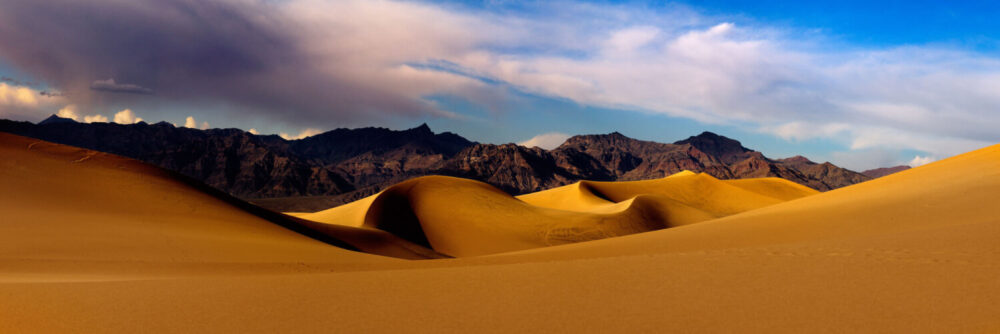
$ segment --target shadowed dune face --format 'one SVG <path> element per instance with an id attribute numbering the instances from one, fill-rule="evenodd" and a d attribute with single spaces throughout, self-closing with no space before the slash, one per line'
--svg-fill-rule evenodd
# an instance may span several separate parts
<path id="1" fill-rule="evenodd" d="M 623 182 L 581 182 L 536 193 L 514 197 L 483 182 L 442 176 L 421 177 L 398 184 L 378 194 L 354 203 L 311 214 L 293 214 L 304 219 L 330 224 L 360 227 L 385 231 L 416 244 L 425 246 L 447 255 L 460 257 L 490 254 L 615 237 L 695 223 L 782 202 L 788 199 L 810 195 L 817 192 L 781 179 L 762 179 L 736 186 L 707 175 L 688 172 L 658 180 Z"/>
<path id="2" fill-rule="evenodd" d="M 129 159 L 0 133 L 0 148 L 4 153 L 2 208 L 7 212 L 9 235 L 20 235 L 15 225 L 31 220 L 50 222 L 41 227 L 49 232 L 26 235 L 6 245 L 18 253 L 41 253 L 42 235 L 66 231 L 107 241 L 115 249 L 140 249 L 144 237 L 126 237 L 133 228 L 152 240 L 177 240 L 175 253 L 199 253 L 194 250 L 212 248 L 204 238 L 188 238 L 191 228 L 231 244 L 232 249 L 223 254 L 241 255 L 246 248 L 246 258 L 265 259 L 285 251 L 267 251 L 268 246 L 253 246 L 253 239 L 274 243 L 265 230 L 274 230 L 275 235 L 303 240 L 289 244 L 290 250 L 304 251 L 300 245 L 318 243 L 312 247 L 326 248 L 326 244 L 368 253 L 410 259 L 484 255 L 621 236 L 700 222 L 742 211 L 777 203 L 781 200 L 731 186 L 706 174 L 685 173 L 660 180 L 625 182 L 583 182 L 516 198 L 483 182 L 442 176 L 421 177 L 398 184 L 376 195 L 326 211 L 290 217 L 263 210 L 181 176 Z M 139 252 L 145 257 L 170 253 L 169 248 Z M 707 196 L 693 196 L 680 193 L 700 191 Z M 251 230 L 262 234 L 245 237 Z M 165 243 L 149 242 L 163 248 Z M 782 190 L 783 184 L 770 186 Z"/>
<path id="3" fill-rule="evenodd" d="M 607 213 L 585 213 L 537 207 L 523 202 L 487 184 L 475 181 L 450 177 L 432 176 L 406 181 L 390 188 L 375 196 L 366 209 L 362 226 L 366 228 L 384 230 L 414 243 L 429 246 L 442 253 L 454 256 L 472 256 L 606 238 L 665 228 L 665 215 L 645 200 L 633 201 Z M 334 211 L 316 214 L 303 218 L 320 220 L 325 215 L 330 222 Z"/>
<path id="4" fill-rule="evenodd" d="M 440 177 L 413 179 L 370 198 L 309 215 L 314 221 L 275 217 L 136 161 L 0 133 L 0 332 L 143 332 L 151 328 L 182 332 L 725 332 L 959 332 L 996 333 L 1000 328 L 1000 283 L 1000 205 L 1000 144 L 850 187 L 819 194 L 772 179 L 721 181 L 690 174 L 634 183 L 585 182 L 515 198 L 475 181 Z M 408 258 L 434 257 L 428 246 L 461 256 L 517 249 L 527 250 L 494 255 L 430 261 L 406 261 L 342 249 L 301 234 L 317 232 L 365 252 Z M 613 233 L 666 227 L 672 228 L 588 242 L 568 243 Z M 712 219 L 744 208 L 733 197 L 766 206 Z M 703 196 L 678 193 L 703 190 Z"/>
<path id="5" fill-rule="evenodd" d="M 383 231 L 313 223 L 260 209 L 178 175 L 131 159 L 0 133 L 0 206 L 0 236 L 0 259 L 41 258 L 57 261 L 112 261 L 226 263 L 281 261 L 294 258 L 306 261 L 326 262 L 332 259 L 366 258 L 371 256 L 346 250 L 356 250 L 395 257 L 417 259 L 442 256 L 430 250 L 417 246 Z"/>

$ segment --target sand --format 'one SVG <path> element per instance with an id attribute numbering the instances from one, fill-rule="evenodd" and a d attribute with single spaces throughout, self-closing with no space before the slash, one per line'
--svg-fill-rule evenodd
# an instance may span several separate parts
<path id="1" fill-rule="evenodd" d="M 382 225 L 312 223 L 272 217 L 179 180 L 175 175 L 129 160 L 0 133 L 0 332 L 554 332 L 1000 332 L 1000 242 L 1000 206 L 994 205 L 1000 190 L 1000 145 L 986 148 L 875 180 L 820 194 L 795 197 L 795 189 L 774 180 L 763 182 L 708 180 L 695 174 L 623 185 L 596 183 L 551 191 L 550 196 L 505 197 L 478 184 L 444 178 L 415 180 L 397 194 L 440 229 L 424 228 L 428 240 L 466 233 L 475 242 L 447 244 L 462 250 L 488 249 L 477 238 L 505 237 L 523 241 L 521 231 L 559 217 L 582 225 L 599 215 L 620 215 L 636 205 L 655 207 L 661 202 L 725 216 L 643 233 L 483 256 L 412 261 L 348 250 L 331 245 L 339 241 L 371 248 L 384 243 L 397 250 L 421 245 L 386 237 Z M 487 234 L 487 217 L 463 218 L 493 205 L 516 209 L 532 218 Z M 705 190 L 704 195 L 658 192 L 669 179 L 684 179 L 671 189 Z M 344 229 L 318 234 L 335 240 L 320 241 L 292 230 L 307 227 L 314 234 L 325 225 Z M 451 193 L 462 195 L 448 198 L 452 210 L 436 213 L 437 201 L 416 200 Z M 344 217 L 366 216 L 370 203 L 343 212 Z M 444 225 L 448 219 L 473 224 L 473 228 Z M 579 204 L 558 200 L 560 194 L 582 198 Z M 715 202 L 705 199 L 709 193 L 726 194 Z M 483 195 L 490 205 L 475 203 Z"/>
<path id="2" fill-rule="evenodd" d="M 477 256 L 602 239 L 697 223 L 818 193 L 814 190 L 777 178 L 730 181 L 719 180 L 707 174 L 697 174 L 686 171 L 662 179 L 626 182 L 581 182 L 540 192 L 514 197 L 485 183 L 466 179 L 440 176 L 419 177 L 393 186 L 375 195 L 349 204 L 314 213 L 289 213 L 293 216 L 320 223 L 386 231 L 446 255 L 457 257 Z"/>

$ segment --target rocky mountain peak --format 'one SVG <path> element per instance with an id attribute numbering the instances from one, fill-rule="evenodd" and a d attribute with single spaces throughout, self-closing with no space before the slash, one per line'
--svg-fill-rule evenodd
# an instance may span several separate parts
<path id="1" fill-rule="evenodd" d="M 422 124 L 414 128 L 413 128 L 406 130 L 406 132 L 413 133 L 418 133 L 422 135 L 434 135 L 434 133 L 426 123 L 422 123 Z"/>
<path id="2" fill-rule="evenodd" d="M 57 124 L 62 123 L 78 123 L 72 119 L 60 117 L 54 114 L 37 124 L 40 125 Z"/>
<path id="3" fill-rule="evenodd" d="M 730 164 L 746 159 L 745 153 L 752 151 L 744 147 L 739 141 L 722 136 L 711 132 L 706 131 L 696 136 L 693 136 L 674 143 L 680 145 L 688 144 L 707 154 L 718 157 L 724 163 Z"/>
<path id="4" fill-rule="evenodd" d="M 337 129 L 299 140 L 286 140 L 274 135 L 253 135 L 237 129 L 200 130 L 175 127 L 168 123 L 123 125 L 104 123 L 79 123 L 55 116 L 39 124 L 0 120 L 1 131 L 132 157 L 187 175 L 224 191 L 247 198 L 306 196 L 318 198 L 304 202 L 275 199 L 275 210 L 314 211 L 370 195 L 391 184 L 420 175 L 450 175 L 481 180 L 514 194 L 536 191 L 583 180 L 619 181 L 661 178 L 683 170 L 699 171 L 720 179 L 775 176 L 784 178 L 822 191 L 864 181 L 870 177 L 828 164 L 816 164 L 803 157 L 774 160 L 742 146 L 740 142 L 707 131 L 674 144 L 632 139 L 619 132 L 574 136 L 553 151 L 512 145 L 479 144 L 452 133 L 435 134 L 427 124 L 400 131 L 382 128 Z M 304 205 L 293 207 L 281 206 L 293 202 Z"/>
<path id="5" fill-rule="evenodd" d="M 581 151 L 606 150 L 621 151 L 627 151 L 642 145 L 652 143 L 628 137 L 618 132 L 611 132 L 613 133 L 603 134 L 579 135 L 571 137 L 554 150 L 569 150 L 569 149 Z"/>
<path id="6" fill-rule="evenodd" d="M 789 157 L 791 158 L 780 159 L 780 161 L 791 164 L 814 164 L 816 163 L 812 161 L 805 157 L 800 155 L 795 155 L 797 156 Z"/>

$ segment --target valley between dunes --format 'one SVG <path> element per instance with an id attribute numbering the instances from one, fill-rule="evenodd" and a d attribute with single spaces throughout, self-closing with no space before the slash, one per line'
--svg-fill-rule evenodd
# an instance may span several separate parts
<path id="1" fill-rule="evenodd" d="M 658 180 L 622 182 L 583 182 L 515 197 L 479 182 L 447 177 L 423 177 L 400 183 L 366 199 L 315 213 L 280 214 L 264 210 L 170 172 L 121 157 L 0 133 L 0 333 L 90 332 L 670 332 L 1000 332 L 1000 204 L 1000 144 L 888 176 L 823 193 L 780 179 L 719 180 L 704 174 L 682 173 Z"/>

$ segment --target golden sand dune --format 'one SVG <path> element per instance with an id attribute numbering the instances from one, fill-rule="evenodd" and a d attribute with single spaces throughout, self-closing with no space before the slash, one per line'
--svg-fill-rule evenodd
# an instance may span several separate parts
<path id="1" fill-rule="evenodd" d="M 919 231 L 938 230 L 923 236 L 930 237 L 948 235 L 950 229 L 980 224 L 985 228 L 1000 227 L 1000 206 L 993 205 L 1000 197 L 1000 145 L 989 147 L 856 185 L 698 224 L 674 229 L 589 243 L 564 252 L 580 257 L 585 248 L 594 248 L 596 255 L 683 251 L 695 249 L 710 249 L 808 242 L 912 233 Z M 553 249 L 546 252 L 558 253 L 564 250 Z M 994 250 L 1000 251 L 999 242 Z"/>
<path id="2" fill-rule="evenodd" d="M 486 256 L 439 260 L 407 261 L 344 250 L 273 224 L 282 222 L 178 180 L 171 174 L 129 160 L 0 134 L 0 315 L 0 332 L 498 332 L 959 332 L 992 333 L 1000 331 L 1000 282 L 1000 205 L 1000 146 L 994 146 L 864 183 L 693 224 L 627 236 Z M 496 193 L 491 187 L 444 178 L 434 178 L 397 188 L 394 199 L 378 205 L 379 196 L 338 210 L 352 223 L 326 226 L 373 234 L 343 239 L 357 244 L 380 230 L 365 226 L 369 208 L 404 203 L 429 221 L 462 220 L 470 201 L 485 196 L 488 204 L 543 218 L 558 214 L 588 224 L 583 215 L 622 214 L 632 207 L 682 204 L 705 213 L 739 209 L 740 202 L 711 205 L 675 194 L 657 194 L 641 183 L 623 187 L 596 183 L 585 189 L 569 187 L 547 193 L 602 198 L 579 206 L 538 195 L 523 201 Z M 707 183 L 722 195 L 736 188 L 780 201 L 797 193 L 793 189 L 768 183 L 721 181 L 726 187 L 696 177 L 687 184 Z M 452 192 L 449 210 L 430 210 L 442 204 L 424 200 Z M 495 235 L 525 241 L 519 231 L 502 230 Z M 444 222 L 427 239 L 449 233 Z M 462 231 L 477 238 L 486 238 L 484 231 Z M 390 221 L 374 219 L 375 227 L 382 228 Z M 369 240 L 369 244 L 394 244 L 383 240 Z"/>
<path id="3" fill-rule="evenodd" d="M 780 179 L 759 179 L 741 183 L 744 187 L 734 186 L 706 174 L 686 173 L 658 180 L 626 182 L 582 182 L 536 193 L 514 197 L 482 182 L 442 176 L 421 177 L 395 185 L 380 193 L 350 204 L 311 214 L 292 214 L 304 219 L 331 224 L 382 230 L 445 254 L 458 257 L 490 254 L 615 237 L 694 223 L 779 203 L 796 195 L 807 196 L 818 192 Z"/>
<path id="4" fill-rule="evenodd" d="M 153 263 L 227 263 L 303 261 L 328 262 L 332 260 L 358 258 L 357 253 L 331 246 L 327 243 L 370 252 L 406 258 L 432 258 L 436 253 L 380 231 L 339 228 L 298 220 L 257 208 L 202 186 L 197 186 L 176 175 L 134 160 L 0 133 L 0 233 L 0 261 L 51 261 L 53 268 L 62 265 L 77 266 L 81 263 L 119 261 L 144 264 Z"/>
<path id="5" fill-rule="evenodd" d="M 518 196 L 522 201 L 538 206 L 575 211 L 587 211 L 601 207 L 606 204 L 621 202 L 640 195 L 653 195 L 663 197 L 696 209 L 714 217 L 720 217 L 775 204 L 789 200 L 816 194 L 816 190 L 779 178 L 769 178 L 734 180 L 719 180 L 708 174 L 683 171 L 661 179 L 641 181 L 607 182 L 582 181 L 574 184 L 529 194 Z"/>

